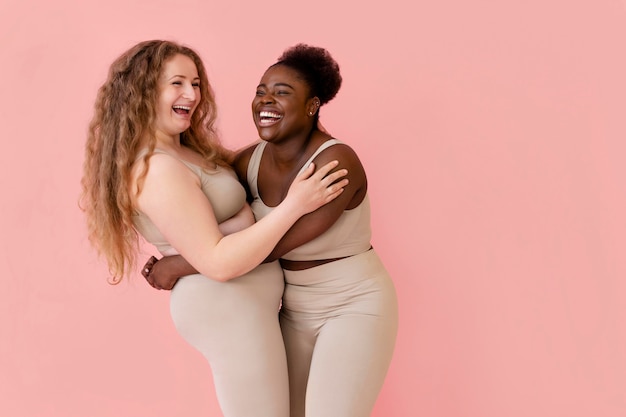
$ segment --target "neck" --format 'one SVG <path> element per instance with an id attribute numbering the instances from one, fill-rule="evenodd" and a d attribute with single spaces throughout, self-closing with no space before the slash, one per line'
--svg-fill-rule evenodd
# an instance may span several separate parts
<path id="1" fill-rule="evenodd" d="M 295 164 L 306 152 L 312 135 L 312 131 L 308 135 L 290 139 L 279 143 L 271 143 L 272 152 L 274 156 L 275 161 L 284 164 Z"/>
<path id="2" fill-rule="evenodd" d="M 312 141 L 319 132 L 315 129 L 311 129 L 307 134 L 291 138 L 277 143 L 270 142 L 265 148 L 270 150 L 269 154 L 272 161 L 276 168 L 289 170 L 301 167 L 313 151 L 310 149 Z"/>
<path id="3" fill-rule="evenodd" d="M 156 147 L 162 148 L 177 149 L 181 147 L 180 138 L 180 134 L 174 135 L 168 135 L 162 132 L 157 131 L 155 135 L 156 141 Z"/>

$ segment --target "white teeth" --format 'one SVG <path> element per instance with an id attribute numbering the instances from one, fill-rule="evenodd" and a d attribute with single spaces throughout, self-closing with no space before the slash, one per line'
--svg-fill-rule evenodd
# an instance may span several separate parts
<path id="1" fill-rule="evenodd" d="M 261 118 L 267 117 L 268 118 L 282 119 L 282 116 L 276 113 L 267 111 L 261 111 L 259 114 Z"/>
<path id="2" fill-rule="evenodd" d="M 191 109 L 191 107 L 187 106 L 178 105 L 174 105 L 173 108 L 176 109 L 180 109 L 188 111 L 192 110 Z"/>

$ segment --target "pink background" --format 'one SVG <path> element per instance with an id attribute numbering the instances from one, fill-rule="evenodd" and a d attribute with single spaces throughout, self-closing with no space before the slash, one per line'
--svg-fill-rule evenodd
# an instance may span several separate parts
<path id="1" fill-rule="evenodd" d="M 357 149 L 368 172 L 373 206 L 374 243 L 394 278 L 399 293 L 401 321 L 396 354 L 373 416 L 474 417 L 614 417 L 626 415 L 626 162 L 626 2 L 622 0 L 468 0 L 355 2 L 320 0 L 315 2 L 111 0 L 93 6 L 77 0 L 3 2 L 0 8 L 0 112 L 3 148 L 0 154 L 0 279 L 0 415 L 9 417 L 218 416 L 208 369 L 202 358 L 175 333 L 168 314 L 168 293 L 151 290 L 139 275 L 117 287 L 108 286 L 106 270 L 86 242 L 83 218 L 77 207 L 85 133 L 96 91 L 113 59 L 137 41 L 155 38 L 176 39 L 197 49 L 204 59 L 217 92 L 224 143 L 235 149 L 256 139 L 248 105 L 262 72 L 288 46 L 301 41 L 327 47 L 341 64 L 346 83 L 336 99 L 321 112 L 327 129 Z"/>

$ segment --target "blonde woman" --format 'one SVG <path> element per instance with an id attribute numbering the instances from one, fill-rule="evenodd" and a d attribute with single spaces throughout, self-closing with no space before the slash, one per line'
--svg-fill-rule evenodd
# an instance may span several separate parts
<path id="1" fill-rule="evenodd" d="M 336 160 L 315 171 L 312 163 L 293 183 L 283 202 L 268 216 L 256 223 L 245 200 L 246 195 L 229 163 L 229 153 L 220 146 L 215 133 L 216 105 L 204 66 L 198 54 L 191 49 L 172 42 L 156 40 L 139 43 L 123 54 L 111 65 L 107 79 L 98 92 L 86 147 L 81 205 L 86 213 L 90 240 L 108 262 L 113 283 L 117 283 L 133 269 L 140 234 L 164 255 L 181 254 L 199 273 L 181 278 L 172 290 L 170 305 L 172 318 L 180 334 L 206 357 L 210 363 L 221 408 L 225 417 L 288 417 L 289 411 L 285 353 L 277 317 L 278 308 L 284 285 L 282 271 L 277 262 L 262 263 L 283 235 L 299 218 L 338 197 L 347 183 L 345 170 L 335 170 Z"/>

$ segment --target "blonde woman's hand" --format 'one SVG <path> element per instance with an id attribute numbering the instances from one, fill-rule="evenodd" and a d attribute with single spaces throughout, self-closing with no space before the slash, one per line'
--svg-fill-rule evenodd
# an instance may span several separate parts
<path id="1" fill-rule="evenodd" d="M 339 179 L 346 176 L 348 172 L 345 168 L 330 172 L 339 165 L 337 160 L 327 163 L 314 173 L 315 167 L 314 163 L 310 163 L 294 180 L 289 190 L 284 202 L 293 205 L 302 215 L 307 214 L 332 201 L 336 198 L 343 192 L 343 188 L 349 183 L 348 179 Z"/>

